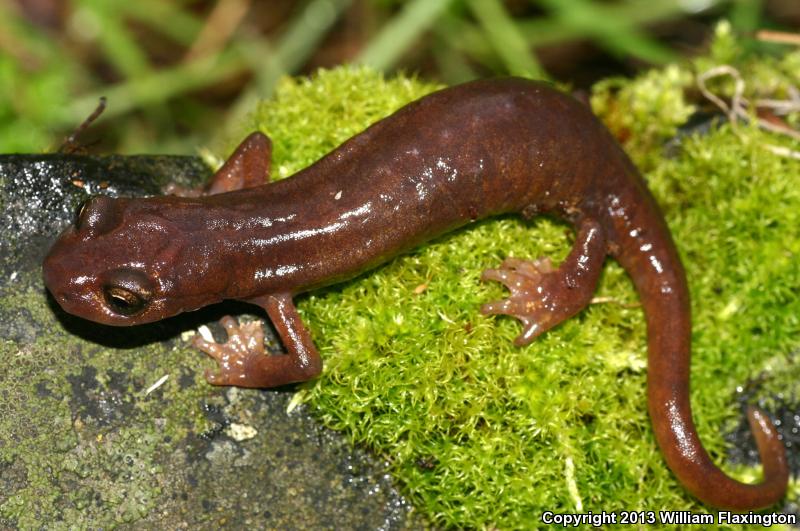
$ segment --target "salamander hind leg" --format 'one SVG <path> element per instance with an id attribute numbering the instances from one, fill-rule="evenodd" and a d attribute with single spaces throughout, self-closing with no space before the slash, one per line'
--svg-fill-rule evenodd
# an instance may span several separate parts
<path id="1" fill-rule="evenodd" d="M 539 335 L 576 314 L 589 304 L 594 294 L 606 254 L 606 239 L 598 222 L 586 219 L 579 224 L 577 240 L 570 254 L 558 268 L 554 268 L 547 257 L 531 261 L 508 257 L 498 269 L 488 269 L 483 272 L 481 279 L 501 282 L 511 291 L 510 296 L 502 300 L 484 304 L 480 311 L 485 314 L 503 314 L 515 317 L 523 323 L 523 332 L 514 340 L 517 346 L 526 345 Z"/>

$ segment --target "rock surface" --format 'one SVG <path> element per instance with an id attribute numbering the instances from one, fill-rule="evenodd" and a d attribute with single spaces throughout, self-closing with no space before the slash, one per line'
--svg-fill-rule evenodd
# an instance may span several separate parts
<path id="1" fill-rule="evenodd" d="M 342 436 L 317 426 L 302 405 L 292 409 L 293 388 L 271 391 L 211 387 L 202 379 L 203 369 L 214 364 L 189 347 L 188 340 L 200 324 L 213 323 L 222 315 L 253 310 L 241 305 L 221 305 L 154 324 L 128 328 L 103 327 L 65 314 L 46 292 L 41 282 L 40 263 L 55 235 L 72 220 L 76 207 L 90 194 L 129 195 L 156 194 L 169 180 L 184 185 L 201 181 L 209 172 L 198 159 L 186 157 L 87 157 L 54 155 L 50 156 L 0 156 L 0 212 L 4 229 L 0 245 L 0 404 L 0 528 L 96 528 L 135 523 L 150 528 L 240 527 L 294 529 L 413 529 L 424 525 L 394 488 L 383 464 L 361 451 L 353 450 Z M 225 338 L 221 327 L 210 325 L 218 339 Z M 279 348 L 272 335 L 270 348 Z"/>

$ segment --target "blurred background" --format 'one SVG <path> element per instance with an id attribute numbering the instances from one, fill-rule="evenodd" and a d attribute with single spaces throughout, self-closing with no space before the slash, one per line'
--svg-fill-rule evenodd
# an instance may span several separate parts
<path id="1" fill-rule="evenodd" d="M 770 45 L 751 38 L 759 28 L 796 32 L 800 26 L 800 0 L 115 0 L 0 0 L 0 153 L 53 151 L 95 108 L 103 95 L 109 103 L 101 118 L 79 141 L 89 153 L 191 153 L 244 115 L 258 98 L 268 97 L 282 76 L 313 73 L 317 68 L 347 63 L 367 64 L 388 73 L 403 71 L 448 84 L 491 75 L 514 74 L 556 80 L 577 91 L 604 77 L 635 74 L 639 70 L 699 54 L 707 45 L 715 22 L 726 17 L 752 50 Z"/>

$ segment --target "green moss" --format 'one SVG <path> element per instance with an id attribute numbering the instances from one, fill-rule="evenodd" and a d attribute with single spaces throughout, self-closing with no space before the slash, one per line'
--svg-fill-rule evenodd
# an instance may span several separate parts
<path id="1" fill-rule="evenodd" d="M 674 479 L 656 448 L 646 413 L 646 339 L 641 309 L 618 303 L 596 304 L 527 347 L 515 349 L 510 342 L 520 329 L 513 319 L 480 316 L 479 304 L 505 296 L 499 285 L 479 283 L 480 272 L 509 256 L 563 258 L 570 248 L 564 226 L 542 218 L 528 224 L 510 217 L 475 224 L 432 242 L 350 282 L 301 297 L 297 302 L 327 364 L 322 377 L 301 391 L 325 423 L 386 455 L 409 496 L 432 519 L 452 527 L 537 527 L 541 511 L 610 510 L 672 508 L 704 510 Z M 800 275 L 798 271 L 800 191 L 794 178 L 800 171 L 800 162 L 773 155 L 762 147 L 778 140 L 756 129 L 715 128 L 705 136 L 684 137 L 679 154 L 665 158 L 661 147 L 694 108 L 683 95 L 695 78 L 690 70 L 674 66 L 649 73 L 630 83 L 603 83 L 594 95 L 599 111 L 618 132 L 626 128 L 628 143 L 648 168 L 648 178 L 664 209 L 687 268 L 693 297 L 694 343 L 692 402 L 701 438 L 718 463 L 726 450 L 720 431 L 736 416 L 734 389 L 763 372 L 793 393 L 799 389 L 788 355 L 800 345 Z M 275 142 L 275 172 L 283 178 L 321 156 L 351 134 L 433 88 L 411 79 L 386 80 L 370 70 L 344 68 L 319 72 L 313 80 L 285 80 L 274 99 L 260 105 L 255 118 Z M 597 294 L 627 304 L 638 300 L 629 279 L 615 263 L 607 265 Z M 748 469 L 724 467 L 730 474 L 743 478 L 753 475 Z"/>
<path id="2" fill-rule="evenodd" d="M 693 70 L 699 75 L 720 66 L 732 66 L 741 71 L 745 83 L 743 95 L 751 101 L 762 99 L 790 99 L 796 89 L 800 67 L 800 54 L 794 53 L 774 56 L 749 54 L 736 40 L 728 23 L 722 21 L 717 27 L 710 55 L 696 58 L 692 64 Z M 729 74 L 707 80 L 708 89 L 729 101 L 735 90 L 735 80 Z M 796 112 L 789 116 L 790 122 L 797 119 Z"/>
<path id="3" fill-rule="evenodd" d="M 645 171 L 658 164 L 661 157 L 659 146 L 675 135 L 678 129 L 695 110 L 695 106 L 687 101 L 684 94 L 686 90 L 694 81 L 693 75 L 687 70 L 676 65 L 670 65 L 661 70 L 652 70 L 632 81 L 625 78 L 609 78 L 598 83 L 594 86 L 591 100 L 592 106 L 596 113 L 602 117 L 614 136 L 626 144 L 627 151 L 641 169 Z"/>

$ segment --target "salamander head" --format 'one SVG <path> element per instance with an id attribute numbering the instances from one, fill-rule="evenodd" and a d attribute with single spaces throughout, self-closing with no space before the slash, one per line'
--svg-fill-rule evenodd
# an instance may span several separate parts
<path id="1" fill-rule="evenodd" d="M 68 312 L 93 321 L 120 326 L 151 322 L 191 309 L 195 309 L 217 300 L 198 292 L 197 278 L 209 264 L 200 259 L 198 265 L 193 265 L 199 254 L 202 259 L 203 246 L 194 244 L 180 225 L 161 214 L 170 199 L 180 208 L 182 201 L 175 198 L 131 199 L 115 199 L 105 196 L 96 196 L 86 201 L 79 209 L 74 225 L 64 231 L 50 250 L 44 262 L 43 273 L 45 284 L 59 304 Z"/>

